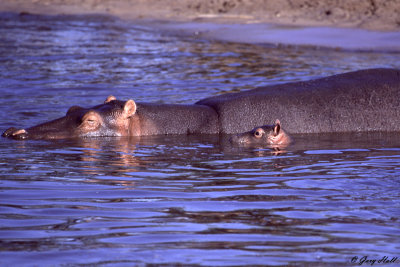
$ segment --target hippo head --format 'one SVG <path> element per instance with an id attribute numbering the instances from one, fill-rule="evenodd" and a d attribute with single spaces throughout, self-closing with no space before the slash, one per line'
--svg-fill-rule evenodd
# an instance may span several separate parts
<path id="1" fill-rule="evenodd" d="M 136 105 L 133 100 L 123 101 L 119 101 L 113 96 L 109 96 L 103 104 L 88 109 L 76 106 L 70 107 L 65 116 L 58 119 L 25 129 L 8 128 L 1 136 L 16 139 L 59 139 L 79 137 L 114 136 L 123 136 L 130 135 L 130 119 L 136 112 Z"/>
<path id="2" fill-rule="evenodd" d="M 275 125 L 266 125 L 257 127 L 252 130 L 251 131 L 235 135 L 230 138 L 231 142 L 236 144 L 254 146 L 254 145 L 259 146 L 266 146 L 264 145 L 271 146 L 287 146 L 291 141 L 290 136 L 282 129 L 280 121 L 276 119 Z"/>

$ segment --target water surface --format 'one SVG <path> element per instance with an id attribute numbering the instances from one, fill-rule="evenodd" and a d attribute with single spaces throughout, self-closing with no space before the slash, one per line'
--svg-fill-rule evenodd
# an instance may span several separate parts
<path id="1" fill-rule="evenodd" d="M 347 265 L 356 264 L 364 256 L 374 259 L 399 256 L 400 247 L 399 212 L 400 136 L 395 133 L 372 133 L 368 134 L 295 135 L 295 144 L 280 152 L 265 148 L 232 147 L 225 136 L 169 136 L 138 138 L 108 138 L 49 141 L 17 141 L 0 138 L 0 264 L 5 265 L 47 266 L 88 264 L 129 266 L 151 263 L 214 265 L 305 265 Z M 103 16 L 45 16 L 3 13 L 0 17 L 0 128 L 30 126 L 62 116 L 71 105 L 89 106 L 101 103 L 110 93 L 121 99 L 131 98 L 137 101 L 171 103 L 192 103 L 205 97 L 244 90 L 264 85 L 303 80 L 370 67 L 400 67 L 400 55 L 396 53 L 363 53 L 295 47 L 260 46 L 209 41 L 194 37 L 175 37 L 142 25 Z"/>

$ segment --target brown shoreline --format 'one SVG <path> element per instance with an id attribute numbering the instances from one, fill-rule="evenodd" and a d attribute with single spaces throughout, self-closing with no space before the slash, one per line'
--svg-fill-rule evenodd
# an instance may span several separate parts
<path id="1" fill-rule="evenodd" d="M 250 23 L 269 23 L 302 26 L 314 26 L 347 27 L 383 31 L 400 31 L 400 0 L 372 0 L 368 1 L 352 0 L 257 0 L 250 1 L 236 0 L 168 0 L 159 1 L 155 0 L 22 0 L 1 0 L 0 5 L 0 12 L 24 12 L 40 14 L 107 14 L 126 19 L 149 19 L 183 21 L 195 21 L 237 23 L 245 24 Z"/>

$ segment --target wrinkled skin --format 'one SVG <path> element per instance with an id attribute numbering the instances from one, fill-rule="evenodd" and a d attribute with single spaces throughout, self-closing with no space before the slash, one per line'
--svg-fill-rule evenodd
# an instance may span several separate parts
<path id="1" fill-rule="evenodd" d="M 256 127 L 252 130 L 248 132 L 243 133 L 232 136 L 230 140 L 232 143 L 247 146 L 285 146 L 289 145 L 291 141 L 291 137 L 282 129 L 280 121 L 277 119 L 274 125 L 267 125 Z"/>
<path id="2" fill-rule="evenodd" d="M 20 140 L 25 139 L 59 139 L 79 137 L 112 136 L 125 136 L 129 135 L 130 117 L 136 112 L 136 105 L 133 100 L 123 101 L 118 101 L 111 95 L 103 104 L 88 109 L 76 106 L 71 107 L 67 112 L 65 116 L 58 119 L 25 129 L 8 128 L 1 136 Z"/>

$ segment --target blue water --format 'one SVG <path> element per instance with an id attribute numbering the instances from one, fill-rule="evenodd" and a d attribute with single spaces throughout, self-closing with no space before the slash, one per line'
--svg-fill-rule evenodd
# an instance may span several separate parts
<path id="1" fill-rule="evenodd" d="M 296 135 L 294 144 L 279 153 L 266 148 L 232 147 L 225 136 L 164 136 L 140 138 L 108 138 L 49 141 L 17 141 L 0 138 L 0 264 L 6 266 L 110 265 L 127 266 L 152 264 L 237 265 L 356 265 L 363 259 L 398 258 L 400 250 L 399 207 L 400 135 L 391 133 L 371 133 L 366 134 Z M 400 54 L 377 52 L 362 53 L 297 47 L 261 46 L 210 41 L 188 36 L 176 37 L 153 28 L 104 16 L 45 16 L 4 13 L 0 15 L 0 129 L 11 127 L 27 127 L 62 116 L 71 105 L 91 106 L 102 103 L 110 93 L 121 99 L 133 99 L 137 101 L 169 103 L 191 103 L 209 96 L 245 90 L 264 85 L 303 80 L 370 67 L 400 67 Z"/>

